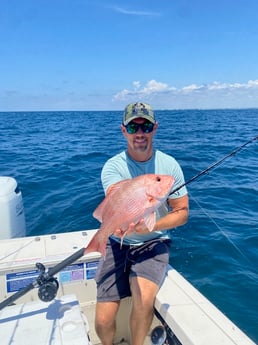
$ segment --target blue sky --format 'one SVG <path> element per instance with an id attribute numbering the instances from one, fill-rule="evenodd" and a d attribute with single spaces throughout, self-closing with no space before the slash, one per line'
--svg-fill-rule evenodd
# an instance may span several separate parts
<path id="1" fill-rule="evenodd" d="M 1 0 L 0 15 L 0 111 L 53 110 L 122 110 L 128 102 L 140 100 L 150 103 L 156 109 L 229 108 L 239 108 L 258 107 L 258 0 L 124 0 Z"/>

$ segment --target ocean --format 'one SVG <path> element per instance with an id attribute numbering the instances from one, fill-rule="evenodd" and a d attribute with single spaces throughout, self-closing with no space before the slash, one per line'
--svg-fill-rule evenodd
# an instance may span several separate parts
<path id="1" fill-rule="evenodd" d="M 61 111 L 59 112 L 0 112 L 0 175 L 11 176 L 16 179 L 22 191 L 27 227 L 27 236 L 39 235 L 98 228 L 100 223 L 91 215 L 104 196 L 100 180 L 101 168 L 107 159 L 125 148 L 126 143 L 120 130 L 122 112 L 116 111 Z M 221 164 L 195 179 L 187 185 L 190 198 L 190 216 L 187 224 L 172 231 L 173 244 L 171 251 L 170 263 L 174 267 L 256 342 L 258 342 L 258 187 L 258 141 L 254 140 L 234 155 L 231 155 Z M 258 135 L 258 109 L 224 110 L 171 110 L 155 111 L 159 126 L 154 141 L 155 147 L 175 157 L 181 165 L 187 181 L 250 140 Z"/>

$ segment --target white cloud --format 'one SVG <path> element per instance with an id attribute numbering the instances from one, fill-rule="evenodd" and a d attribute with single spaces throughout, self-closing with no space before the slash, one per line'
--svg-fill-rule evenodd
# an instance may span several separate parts
<path id="1" fill-rule="evenodd" d="M 158 82 L 154 80 L 150 80 L 143 89 L 142 91 L 147 94 L 163 92 L 165 91 L 165 92 L 170 89 L 168 85 L 166 83 Z"/>
<path id="2" fill-rule="evenodd" d="M 137 10 L 131 10 L 120 7 L 113 6 L 112 9 L 117 12 L 127 15 L 140 16 L 149 16 L 151 17 L 156 16 L 160 16 L 161 14 L 157 12 L 146 11 L 142 10 L 143 11 Z"/>
<path id="3" fill-rule="evenodd" d="M 134 80 L 133 85 L 135 89 L 139 89 L 141 85 L 140 82 L 141 81 L 135 81 Z"/>
<path id="4" fill-rule="evenodd" d="M 127 97 L 131 97 L 131 96 L 135 97 L 139 96 L 141 97 L 145 96 L 149 96 L 160 93 L 165 93 L 169 92 L 176 91 L 176 89 L 172 87 L 169 87 L 167 83 L 158 82 L 154 80 L 151 80 L 147 82 L 145 86 L 141 87 L 141 83 L 138 81 L 134 81 L 133 84 L 133 88 L 134 89 L 130 90 L 125 89 L 118 93 L 112 98 L 115 100 L 126 100 Z"/>
<path id="5" fill-rule="evenodd" d="M 145 85 L 141 85 L 140 81 L 133 82 L 133 87 L 130 89 L 124 89 L 113 96 L 113 102 L 141 100 L 147 99 L 158 104 L 163 104 L 168 107 L 173 106 L 180 108 L 188 107 L 188 108 L 216 106 L 221 107 L 258 107 L 258 79 L 256 80 L 250 80 L 245 83 L 221 83 L 216 81 L 209 84 L 192 84 L 177 88 L 166 83 L 154 80 L 148 81 Z"/>
<path id="6" fill-rule="evenodd" d="M 248 80 L 247 87 L 258 87 L 258 80 L 250 80 L 249 82 Z"/>
<path id="7" fill-rule="evenodd" d="M 189 93 L 197 91 L 202 89 L 204 88 L 203 84 L 202 86 L 199 86 L 195 84 L 193 84 L 183 87 L 182 88 L 177 90 L 178 93 Z"/>

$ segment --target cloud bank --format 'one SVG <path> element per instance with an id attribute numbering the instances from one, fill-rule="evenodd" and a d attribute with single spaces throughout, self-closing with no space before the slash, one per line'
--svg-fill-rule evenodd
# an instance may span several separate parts
<path id="1" fill-rule="evenodd" d="M 113 102 L 143 100 L 153 101 L 159 104 L 163 103 L 165 108 L 173 106 L 179 108 L 197 108 L 195 107 L 208 108 L 214 107 L 218 108 L 223 107 L 228 107 L 232 108 L 237 107 L 258 107 L 258 80 L 250 80 L 245 83 L 226 83 L 214 82 L 210 84 L 201 84 L 203 85 L 193 84 L 179 88 L 154 80 L 149 81 L 143 86 L 140 81 L 134 81 L 131 89 L 124 89 L 113 96 Z"/>

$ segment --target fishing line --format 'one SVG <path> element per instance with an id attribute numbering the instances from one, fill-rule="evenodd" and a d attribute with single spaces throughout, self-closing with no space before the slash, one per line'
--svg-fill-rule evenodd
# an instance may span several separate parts
<path id="1" fill-rule="evenodd" d="M 209 166 L 204 170 L 199 173 L 172 191 L 170 194 L 171 195 L 175 193 L 183 187 L 189 184 L 194 181 L 198 178 L 205 174 L 206 174 L 211 170 L 215 168 L 221 164 L 227 159 L 235 155 L 246 146 L 251 143 L 258 139 L 258 136 L 254 137 L 240 146 L 236 148 L 231 152 L 219 160 Z"/>
<path id="2" fill-rule="evenodd" d="M 14 250 L 11 252 L 10 252 L 7 254 L 0 257 L 0 261 L 4 260 L 10 256 L 15 255 L 13 254 L 18 254 L 21 250 L 30 245 L 36 240 L 32 239 L 31 241 L 27 242 L 19 247 L 19 248 Z M 14 260 L 12 257 L 12 261 Z M 0 264 L 2 264 L 1 261 Z"/>
<path id="3" fill-rule="evenodd" d="M 214 163 L 209 166 L 205 169 L 172 191 L 170 194 L 171 195 L 175 193 L 183 187 L 189 184 L 194 181 L 198 178 L 205 174 L 207 174 L 210 170 L 214 169 L 224 162 L 227 159 L 235 155 L 241 150 L 249 144 L 257 140 L 258 136 L 257 135 L 240 146 L 236 148 L 231 152 Z M 198 202 L 196 199 L 191 196 L 191 197 L 207 217 L 214 223 L 217 228 L 228 241 L 235 249 L 247 262 L 253 266 L 253 264 L 243 252 L 238 247 L 230 238 L 225 232 L 215 221 L 208 213 Z M 257 280 L 248 273 L 248 275 L 245 271 L 245 273 L 248 277 L 256 282 Z"/>
<path id="4" fill-rule="evenodd" d="M 249 273 L 245 271 L 245 275 L 249 277 L 252 280 L 256 282 L 257 282 L 257 270 L 253 263 L 241 250 L 232 240 L 230 237 L 217 223 L 210 215 L 207 210 L 203 208 L 199 202 L 189 193 L 191 196 L 191 200 L 193 200 L 201 210 L 210 220 L 227 240 L 240 255 L 244 258 L 247 263 L 255 269 L 255 272 L 256 278 L 255 278 Z"/>

